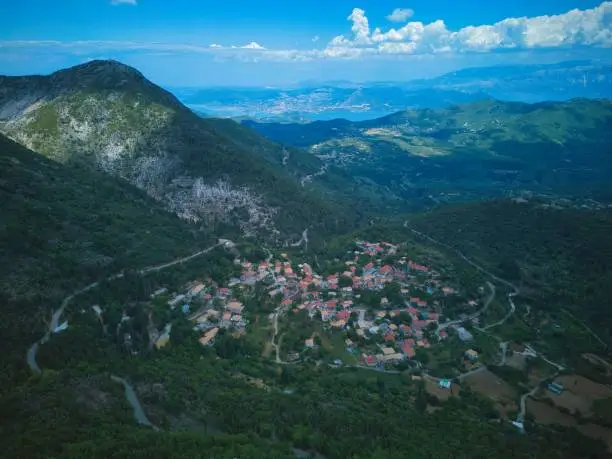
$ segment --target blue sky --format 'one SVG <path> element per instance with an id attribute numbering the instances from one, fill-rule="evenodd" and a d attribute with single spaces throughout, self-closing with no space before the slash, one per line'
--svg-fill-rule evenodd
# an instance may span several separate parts
<path id="1" fill-rule="evenodd" d="M 612 2 L 585 0 L 515 0 L 511 2 L 472 0 L 418 0 L 406 1 L 384 0 L 288 0 L 215 1 L 201 0 L 24 0 L 16 2 L 0 0 L 4 5 L 0 19 L 0 74 L 46 73 L 95 58 L 113 58 L 137 67 L 158 84 L 174 86 L 215 85 L 280 85 L 310 79 L 322 80 L 343 79 L 356 81 L 377 80 L 401 80 L 431 76 L 469 66 L 538 62 L 552 62 L 578 58 L 609 59 L 612 54 Z"/>

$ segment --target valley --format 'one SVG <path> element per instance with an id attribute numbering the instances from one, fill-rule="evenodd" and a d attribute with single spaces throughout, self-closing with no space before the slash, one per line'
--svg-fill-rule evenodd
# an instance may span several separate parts
<path id="1" fill-rule="evenodd" d="M 9 457 L 177 457 L 322 458 L 487 457 L 545 458 L 610 457 L 612 448 L 609 296 L 612 222 L 609 185 L 612 108 L 608 100 L 578 99 L 530 104 L 485 99 L 452 89 L 430 95 L 444 100 L 433 108 L 403 109 L 379 119 L 360 121 L 337 120 L 290 124 L 202 118 L 134 69 L 114 61 L 92 61 L 43 77 L 0 77 L 0 214 L 0 328 L 6 351 L 0 381 L 3 450 Z M 317 112 L 361 106 L 360 96 L 389 98 L 387 84 L 368 92 L 321 90 L 314 95 L 281 96 L 286 109 Z M 275 116 L 284 112 L 268 100 L 276 94 L 272 89 L 259 103 Z M 393 97 L 400 106 L 415 93 L 408 91 Z M 462 72 L 435 81 L 464 78 Z M 230 102 L 241 94 L 224 94 Z"/>
<path id="2" fill-rule="evenodd" d="M 611 104 L 606 100 L 585 100 L 575 99 L 568 102 L 529 104 L 488 100 L 441 109 L 408 110 L 372 120 L 357 122 L 338 120 L 302 124 L 242 122 L 274 141 L 305 149 L 325 163 L 348 173 L 358 185 L 360 195 L 376 200 L 390 212 L 416 210 L 454 203 L 494 197 L 522 197 L 539 196 L 549 199 L 582 199 L 600 207 L 610 205 L 610 195 L 605 182 L 612 172 L 609 157 Z"/>

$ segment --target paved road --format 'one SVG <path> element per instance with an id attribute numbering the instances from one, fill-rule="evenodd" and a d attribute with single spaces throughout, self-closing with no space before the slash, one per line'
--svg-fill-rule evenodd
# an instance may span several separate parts
<path id="1" fill-rule="evenodd" d="M 469 258 L 465 256 L 462 252 L 453 247 L 449 245 L 439 241 L 425 234 L 411 228 L 407 228 L 412 232 L 438 245 L 440 245 L 452 251 L 465 261 L 474 267 L 478 270 L 486 274 L 495 280 L 513 289 L 515 295 L 519 293 L 519 289 L 515 285 L 508 281 L 499 277 L 476 263 Z"/>
<path id="2" fill-rule="evenodd" d="M 26 362 L 31 371 L 40 375 L 41 370 L 36 361 L 36 356 L 41 344 L 45 344 L 50 338 L 53 332 L 58 325 L 61 317 L 65 309 L 75 297 L 92 289 L 98 287 L 99 282 L 94 282 L 74 292 L 63 300 L 59 308 L 53 312 L 52 317 L 47 330 L 42 338 L 31 345 L 26 354 Z M 180 264 L 207 253 L 222 245 L 225 247 L 233 247 L 233 242 L 221 238 L 218 243 L 206 249 L 197 252 L 191 255 L 177 259 L 161 265 L 143 268 L 139 273 L 145 275 L 151 272 L 159 271 L 175 265 Z M 107 281 L 118 279 L 124 277 L 124 273 L 116 273 L 106 278 Z"/>
<path id="3" fill-rule="evenodd" d="M 484 307 L 478 311 L 466 317 L 466 318 L 449 321 L 438 325 L 437 331 L 438 333 L 443 330 L 453 325 L 461 324 L 466 321 L 471 320 L 478 317 L 486 311 L 491 303 L 495 297 L 496 292 L 495 287 L 491 282 L 487 282 L 491 292 L 488 298 L 486 299 Z"/>
<path id="4" fill-rule="evenodd" d="M 527 398 L 533 396 L 537 391 L 540 387 L 540 384 L 544 381 L 549 379 L 553 379 L 557 377 L 561 370 L 559 370 L 551 376 L 546 377 L 541 379 L 536 386 L 526 393 L 521 396 L 519 406 L 519 412 L 515 422 L 519 423 L 523 423 L 525 418 L 526 410 L 526 402 Z M 551 362 L 548 362 L 555 366 L 559 365 Z"/>
<path id="5" fill-rule="evenodd" d="M 144 268 L 145 269 L 140 270 L 140 274 L 146 274 L 152 272 L 159 271 L 175 265 L 183 263 L 210 252 L 216 248 L 227 243 L 228 242 L 233 245 L 230 241 L 223 241 L 225 242 L 220 242 L 208 248 L 201 251 L 195 253 L 186 257 L 180 258 L 164 264 L 156 266 Z"/>
<path id="6" fill-rule="evenodd" d="M 155 430 L 159 430 L 159 428 L 152 423 L 147 417 L 141 404 L 132 386 L 124 379 L 115 375 L 111 375 L 111 379 L 116 382 L 120 383 L 124 386 L 125 390 L 125 395 L 127 400 L 133 408 L 134 417 L 139 424 L 144 425 L 151 427 Z"/>
<path id="7" fill-rule="evenodd" d="M 512 283 L 499 277 L 478 264 L 465 255 L 460 251 L 449 245 L 439 241 L 425 234 L 413 229 L 407 227 L 407 222 L 405 222 L 404 226 L 414 233 L 436 244 L 444 247 L 452 251 L 465 261 L 478 270 L 486 274 L 490 277 L 498 282 L 511 288 L 513 292 L 509 292 L 507 295 L 510 306 L 509 312 L 500 320 L 494 323 L 478 329 L 482 331 L 486 331 L 490 328 L 501 325 L 516 312 L 516 307 L 512 299 L 512 298 L 520 293 L 519 288 Z"/>
<path id="8" fill-rule="evenodd" d="M 54 330 L 58 327 L 60 319 L 65 309 L 68 305 L 76 296 L 88 291 L 98 286 L 99 282 L 94 282 L 79 290 L 73 293 L 64 299 L 59 308 L 53 312 L 51 320 L 43 337 L 38 341 L 32 344 L 32 346 L 27 350 L 26 359 L 27 363 L 32 372 L 40 374 L 41 370 L 36 361 L 36 357 L 40 344 L 46 343 L 50 338 Z M 115 278 L 123 277 L 123 274 L 116 274 L 110 277 Z"/>

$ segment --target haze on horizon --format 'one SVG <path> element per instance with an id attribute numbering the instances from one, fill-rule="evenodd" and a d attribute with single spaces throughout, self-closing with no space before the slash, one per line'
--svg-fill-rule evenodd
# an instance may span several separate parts
<path id="1" fill-rule="evenodd" d="M 316 0 L 296 6 L 284 6 L 273 0 L 239 1 L 210 4 L 193 0 L 176 0 L 171 7 L 155 0 L 97 0 L 83 4 L 62 0 L 51 3 L 40 0 L 25 0 L 11 6 L 11 13 L 0 18 L 0 74 L 16 75 L 46 73 L 94 59 L 114 59 L 137 68 L 156 83 L 168 86 L 262 86 L 288 85 L 304 81 L 344 80 L 357 82 L 406 80 L 433 76 L 467 67 L 545 63 L 589 59 L 609 61 L 612 57 L 612 2 L 587 0 L 544 0 L 537 2 L 521 0 L 507 4 L 467 0 L 459 7 L 453 0 L 372 2 L 340 0 L 332 3 Z"/>

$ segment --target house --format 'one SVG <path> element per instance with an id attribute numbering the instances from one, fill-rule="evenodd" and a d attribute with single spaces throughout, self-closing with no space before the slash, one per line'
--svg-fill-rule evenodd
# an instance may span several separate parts
<path id="1" fill-rule="evenodd" d="M 384 347 L 386 348 L 382 348 L 383 355 L 387 355 L 394 354 L 395 352 L 395 350 L 393 348 L 389 347 Z"/>
<path id="2" fill-rule="evenodd" d="M 374 356 L 370 355 L 362 354 L 361 359 L 364 364 L 368 366 L 372 366 L 376 365 L 377 361 L 377 360 Z"/>
<path id="3" fill-rule="evenodd" d="M 172 307 L 176 306 L 179 302 L 180 302 L 187 296 L 183 294 L 182 294 L 175 296 L 175 297 L 167 302 L 168 305 Z"/>
<path id="4" fill-rule="evenodd" d="M 189 295 L 192 296 L 198 295 L 200 293 L 204 290 L 205 286 L 203 283 L 198 283 L 189 290 Z"/>
<path id="5" fill-rule="evenodd" d="M 440 340 L 441 339 L 446 339 L 448 336 L 447 332 L 445 331 L 447 330 L 441 330 L 439 333 Z"/>
<path id="6" fill-rule="evenodd" d="M 473 338 L 472 334 L 463 327 L 457 327 L 456 332 L 457 330 L 458 337 L 463 341 L 469 341 L 473 339 Z"/>
<path id="7" fill-rule="evenodd" d="M 214 341 L 213 341 L 219 331 L 219 327 L 215 327 L 207 331 L 199 340 L 199 342 L 203 345 L 212 345 Z"/>
<path id="8" fill-rule="evenodd" d="M 390 354 L 385 354 L 380 357 L 381 362 L 393 362 L 402 360 L 403 358 L 402 354 L 394 352 Z"/>
<path id="9" fill-rule="evenodd" d="M 406 341 L 405 340 L 401 347 L 404 354 L 407 358 L 414 358 L 415 356 L 415 351 L 413 347 Z"/>
<path id="10" fill-rule="evenodd" d="M 164 333 L 155 341 L 155 345 L 157 349 L 161 349 L 162 348 L 168 344 L 170 340 L 170 336 L 169 335 Z"/>
<path id="11" fill-rule="evenodd" d="M 342 310 L 344 311 L 341 311 L 336 314 L 336 318 L 340 320 L 348 320 L 350 316 L 350 311 L 346 310 Z"/>
<path id="12" fill-rule="evenodd" d="M 184 314 L 187 314 L 189 312 L 190 308 L 189 304 L 183 304 L 181 309 Z"/>
<path id="13" fill-rule="evenodd" d="M 439 382 L 439 387 L 445 389 L 450 389 L 452 384 L 450 380 L 446 379 L 441 379 Z"/>
<path id="14" fill-rule="evenodd" d="M 237 301 L 230 301 L 228 305 L 227 304 L 227 308 L 230 312 L 235 314 L 239 314 L 243 311 L 244 307 L 241 302 Z"/>
<path id="15" fill-rule="evenodd" d="M 225 321 L 229 321 L 231 319 L 231 315 L 232 315 L 230 311 L 227 311 L 223 313 L 222 320 Z"/>
<path id="16" fill-rule="evenodd" d="M 562 385 L 554 382 L 549 384 L 548 385 L 547 387 L 549 391 L 556 395 L 560 395 L 563 392 L 564 388 Z"/>
<path id="17" fill-rule="evenodd" d="M 314 348 L 315 346 L 314 339 L 310 338 L 305 340 L 305 347 L 310 348 Z"/>
<path id="18" fill-rule="evenodd" d="M 477 360 L 479 355 L 478 352 L 472 349 L 470 349 L 465 352 L 465 354 L 466 358 L 472 362 Z"/>
<path id="19" fill-rule="evenodd" d="M 150 298 L 154 298 L 154 297 L 158 296 L 167 292 L 167 288 L 161 288 L 157 290 L 150 295 Z"/>

